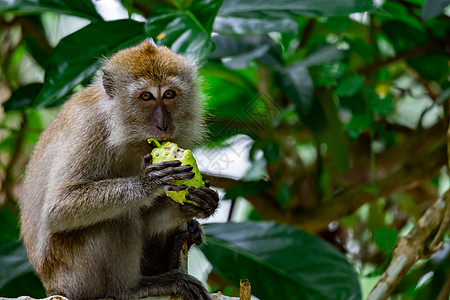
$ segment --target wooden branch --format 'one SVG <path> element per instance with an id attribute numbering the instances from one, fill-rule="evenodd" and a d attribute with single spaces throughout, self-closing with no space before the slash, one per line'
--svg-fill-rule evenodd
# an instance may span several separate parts
<path id="1" fill-rule="evenodd" d="M 284 222 L 290 224 L 297 226 L 310 232 L 315 232 L 327 226 L 328 223 L 354 213 L 359 207 L 366 203 L 374 201 L 380 197 L 387 196 L 393 193 L 412 188 L 429 179 L 438 172 L 447 160 L 446 150 L 443 146 L 429 153 L 424 153 L 418 156 L 413 156 L 401 167 L 382 178 L 374 181 L 373 185 L 377 190 L 377 194 L 370 190 L 368 182 L 350 188 L 335 196 L 328 202 L 324 203 L 312 210 L 293 212 L 290 217 L 286 218 Z"/>
<path id="2" fill-rule="evenodd" d="M 439 199 L 434 205 L 429 208 L 406 237 L 400 237 L 395 247 L 392 260 L 388 268 L 384 273 L 381 278 L 367 298 L 367 300 L 386 300 L 404 276 L 417 261 L 424 255 L 429 255 L 429 250 L 427 243 L 433 232 L 435 232 L 441 223 L 444 215 L 450 204 L 449 192 L 447 192 L 444 197 Z"/>

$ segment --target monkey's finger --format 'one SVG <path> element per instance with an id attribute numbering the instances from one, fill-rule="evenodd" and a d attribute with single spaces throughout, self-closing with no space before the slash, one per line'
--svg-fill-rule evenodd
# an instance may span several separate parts
<path id="1" fill-rule="evenodd" d="M 213 190 L 209 188 L 204 187 L 200 187 L 196 188 L 192 186 L 191 185 L 188 189 L 189 193 L 198 195 L 201 198 L 208 201 L 208 203 L 214 210 L 217 208 L 219 200 L 218 193 Z"/>
<path id="2" fill-rule="evenodd" d="M 201 191 L 208 194 L 209 195 L 214 198 L 217 198 L 218 200 L 218 195 L 216 191 L 210 188 L 206 187 L 198 187 L 198 188 L 191 186 L 189 190 L 193 193 L 197 193 Z"/>
<path id="3" fill-rule="evenodd" d="M 147 166 L 146 170 L 149 171 L 160 170 L 171 167 L 177 167 L 181 165 L 181 161 L 175 160 L 171 161 L 167 161 L 161 162 L 157 164 L 152 164 L 148 166 Z"/>
<path id="4" fill-rule="evenodd" d="M 182 166 L 173 168 L 173 172 L 171 173 L 180 173 L 189 172 L 193 170 L 193 167 L 190 165 L 184 165 Z"/>
<path id="5" fill-rule="evenodd" d="M 192 173 L 189 171 L 192 171 L 192 167 L 190 166 L 184 166 L 180 167 L 170 167 L 165 169 L 153 171 L 150 172 L 150 175 L 153 176 L 157 178 L 162 178 L 171 175 L 179 174 Z"/>
<path id="6" fill-rule="evenodd" d="M 184 184 L 182 185 L 178 185 L 166 184 L 162 186 L 163 190 L 168 191 L 180 191 L 185 190 L 188 186 Z"/>
<path id="7" fill-rule="evenodd" d="M 188 222 L 187 227 L 187 231 L 188 231 L 190 235 L 189 237 L 189 241 L 191 245 L 195 243 L 197 246 L 201 244 L 203 242 L 202 231 L 202 230 L 199 223 L 195 220 L 192 220 Z"/>
<path id="8" fill-rule="evenodd" d="M 186 199 L 194 202 L 200 206 L 196 207 L 195 207 L 197 211 L 196 217 L 205 218 L 211 215 L 214 211 L 214 210 L 209 203 L 205 200 L 195 195 L 191 194 L 186 194 L 185 197 Z M 185 203 L 185 207 L 187 205 L 194 206 L 190 204 L 188 204 L 190 203 Z"/>
<path id="9" fill-rule="evenodd" d="M 164 182 L 169 182 L 178 180 L 191 179 L 195 176 L 195 173 L 191 172 L 187 172 L 189 173 L 173 174 L 171 174 L 166 176 L 162 178 L 159 179 Z"/>

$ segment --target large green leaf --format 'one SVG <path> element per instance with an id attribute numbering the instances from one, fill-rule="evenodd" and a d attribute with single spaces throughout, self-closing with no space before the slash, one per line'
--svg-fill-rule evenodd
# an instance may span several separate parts
<path id="1" fill-rule="evenodd" d="M 279 51 L 275 42 L 267 35 L 246 36 L 238 38 L 222 35 L 217 35 L 212 38 L 217 47 L 208 57 L 212 59 L 217 58 L 226 58 L 224 65 L 230 68 L 238 69 L 241 68 L 246 68 L 253 59 L 258 59 L 260 62 L 273 68 L 278 68 L 282 66 L 283 62 Z"/>
<path id="2" fill-rule="evenodd" d="M 4 207 L 0 207 L 0 219 L 2 223 L 2 226 L 0 226 L 0 245 L 14 241 L 19 237 L 19 227 L 16 214 L 10 209 L 6 206 L 2 206 Z M 0 144 L 3 144 L 3 140 Z"/>
<path id="3" fill-rule="evenodd" d="M 214 23 L 214 32 L 217 32 L 221 34 L 232 35 L 250 35 L 263 34 L 271 32 L 275 32 L 288 33 L 296 35 L 298 31 L 298 24 L 295 20 L 287 18 L 281 19 L 270 19 L 266 20 L 258 19 L 247 18 L 229 17 L 224 17 L 218 16 Z"/>
<path id="4" fill-rule="evenodd" d="M 145 29 L 147 35 L 153 37 L 158 44 L 163 44 L 169 47 L 175 52 L 193 55 L 200 60 L 204 59 L 213 49 L 214 45 L 210 39 L 214 19 L 223 0 L 194 0 L 189 8 L 185 11 L 163 10 L 153 14 L 146 22 Z"/>
<path id="5" fill-rule="evenodd" d="M 60 102 L 76 86 L 94 74 L 101 64 L 101 59 L 114 53 L 124 47 L 132 45 L 145 38 L 143 23 L 137 22 L 133 20 L 120 20 L 109 22 L 99 22 L 90 24 L 70 35 L 62 39 L 55 48 L 49 60 L 48 67 L 46 71 L 44 85 L 39 95 L 32 104 L 37 107 L 48 106 L 56 102 Z"/>
<path id="6" fill-rule="evenodd" d="M 283 90 L 286 95 L 295 105 L 298 111 L 301 111 L 305 114 L 309 114 L 311 110 L 313 101 L 313 83 L 307 68 L 300 62 L 295 62 L 291 66 L 284 68 L 280 69 L 276 78 L 280 86 Z"/>
<path id="7" fill-rule="evenodd" d="M 79 0 L 75 1 L 71 0 L 9 0 L 5 1 L 0 1 L 0 15 L 10 12 L 16 14 L 26 14 L 33 13 L 52 12 L 62 14 L 71 15 L 93 20 L 102 20 L 101 16 L 97 12 L 91 0 Z"/>
<path id="8" fill-rule="evenodd" d="M 33 101 L 39 93 L 43 85 L 42 83 L 33 83 L 20 87 L 14 91 L 8 100 L 2 104 L 5 110 L 6 111 L 17 110 L 22 109 L 27 107 L 31 107 Z"/>
<path id="9" fill-rule="evenodd" d="M 423 4 L 421 15 L 424 20 L 427 20 L 432 18 L 442 13 L 446 7 L 450 5 L 450 0 L 426 0 L 424 6 Z"/>
<path id="10" fill-rule="evenodd" d="M 257 193 L 271 186 L 271 183 L 266 181 L 260 180 L 262 181 L 253 181 L 245 182 L 242 184 L 236 187 L 230 189 L 226 191 L 226 194 L 224 195 L 224 199 L 235 199 L 238 197 L 245 197 L 246 195 L 250 195 L 256 193 Z"/>
<path id="11" fill-rule="evenodd" d="M 401 52 L 416 46 L 424 44 L 428 41 L 428 36 L 425 31 L 423 27 L 414 26 L 408 23 L 396 20 L 382 22 L 382 28 L 384 33 L 388 36 L 391 43 L 397 52 Z"/>
<path id="12" fill-rule="evenodd" d="M 32 272 L 32 268 L 28 261 L 28 259 L 24 248 L 22 244 L 19 240 L 3 244 L 0 247 L 0 288 L 4 287 L 7 283 L 15 278 L 27 273 Z"/>
<path id="13" fill-rule="evenodd" d="M 371 0 L 344 0 L 340 1 L 320 0 L 280 0 L 276 1 L 270 0 L 257 1 L 257 5 L 254 0 L 225 0 L 219 11 L 218 15 L 223 16 L 231 16 L 251 18 L 283 18 L 301 16 L 325 16 L 348 15 L 352 13 L 375 10 Z"/>
<path id="14" fill-rule="evenodd" d="M 361 295 L 357 275 L 342 253 L 330 244 L 319 238 L 308 234 L 295 228 L 268 222 L 247 222 L 239 223 L 206 224 L 207 243 L 200 247 L 217 272 L 231 283 L 237 285 L 240 279 L 247 278 L 251 281 L 253 295 L 263 299 L 340 299 L 352 300 L 361 299 Z"/>

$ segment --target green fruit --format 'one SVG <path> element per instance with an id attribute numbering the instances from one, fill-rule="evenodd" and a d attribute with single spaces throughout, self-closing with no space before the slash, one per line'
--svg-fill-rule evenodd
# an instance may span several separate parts
<path id="1" fill-rule="evenodd" d="M 178 160 L 182 162 L 181 166 L 186 165 L 191 165 L 193 168 L 192 172 L 196 175 L 191 179 L 179 180 L 175 181 L 178 186 L 184 184 L 188 186 L 192 186 L 196 187 L 205 186 L 201 175 L 195 160 L 190 150 L 180 148 L 177 144 L 167 141 L 160 143 L 155 139 L 148 139 L 149 145 L 153 142 L 157 147 L 153 149 L 151 153 L 152 159 L 152 164 L 155 164 L 166 161 Z M 165 191 L 166 195 L 175 201 L 181 204 L 188 203 L 193 205 L 198 206 L 198 204 L 192 201 L 186 199 L 185 196 L 189 191 L 186 189 L 181 191 Z"/>

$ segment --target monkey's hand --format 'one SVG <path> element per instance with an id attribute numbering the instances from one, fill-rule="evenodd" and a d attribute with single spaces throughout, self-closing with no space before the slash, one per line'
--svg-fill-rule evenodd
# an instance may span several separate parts
<path id="1" fill-rule="evenodd" d="M 217 192 L 207 187 L 197 187 L 189 186 L 188 191 L 189 193 L 185 195 L 185 198 L 197 204 L 199 206 L 190 205 L 192 204 L 186 203 L 179 209 L 184 213 L 189 216 L 200 218 L 206 218 L 213 214 L 218 206 L 219 198 Z"/>
<path id="2" fill-rule="evenodd" d="M 141 286 L 149 287 L 147 293 L 142 295 L 146 297 L 153 296 L 157 296 L 169 294 L 173 294 L 181 296 L 184 300 L 207 300 L 211 299 L 208 292 L 201 282 L 191 275 L 186 274 L 179 270 L 177 269 L 158 275 L 149 277 L 144 277 L 141 282 Z"/>
<path id="3" fill-rule="evenodd" d="M 190 179 L 196 175 L 192 171 L 193 167 L 189 165 L 180 166 L 182 161 L 174 160 L 172 161 L 165 161 L 160 163 L 147 165 L 141 178 L 144 182 L 150 185 L 155 184 L 155 183 L 161 186 L 163 190 L 168 191 L 180 191 L 186 189 L 188 185 L 177 185 L 173 182 L 177 180 Z"/>
<path id="4" fill-rule="evenodd" d="M 164 252 L 167 253 L 167 258 L 168 266 L 167 270 L 172 270 L 178 268 L 180 260 L 180 252 L 184 244 L 187 243 L 188 250 L 193 244 L 200 245 L 203 241 L 203 230 L 197 220 L 191 219 L 187 224 L 187 229 L 178 229 L 168 238 L 167 245 Z"/>

